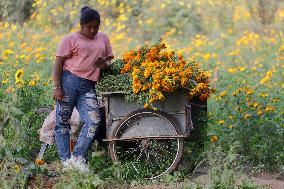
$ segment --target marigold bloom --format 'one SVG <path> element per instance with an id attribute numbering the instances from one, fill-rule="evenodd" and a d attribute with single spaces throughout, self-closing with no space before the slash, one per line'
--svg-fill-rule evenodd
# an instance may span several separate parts
<path id="1" fill-rule="evenodd" d="M 251 90 L 247 90 L 246 93 L 248 95 L 252 95 L 253 93 L 253 91 Z"/>
<path id="2" fill-rule="evenodd" d="M 31 86 L 35 86 L 36 85 L 36 81 L 35 80 L 31 80 L 30 82 L 29 80 L 29 85 Z"/>
<path id="3" fill-rule="evenodd" d="M 212 136 L 211 137 L 211 142 L 214 143 L 218 141 L 219 140 L 218 136 L 214 135 Z"/>
<path id="4" fill-rule="evenodd" d="M 36 159 L 35 164 L 38 165 L 42 165 L 46 162 L 44 160 L 40 159 Z"/>
<path id="5" fill-rule="evenodd" d="M 120 71 L 123 74 L 130 73 L 132 81 L 132 90 L 135 95 L 142 91 L 149 94 L 144 105 L 151 103 L 155 101 L 164 99 L 164 92 L 173 92 L 177 89 L 184 88 L 188 89 L 190 98 L 197 97 L 204 102 L 212 92 L 211 88 L 209 86 L 209 79 L 208 81 L 209 74 L 201 69 L 199 64 L 195 62 L 189 62 L 184 60 L 182 54 L 178 54 L 171 50 L 167 51 L 165 50 L 166 46 L 161 42 L 151 47 L 146 45 L 140 48 L 138 51 L 132 50 L 130 52 L 124 53 L 123 58 L 124 65 Z"/>

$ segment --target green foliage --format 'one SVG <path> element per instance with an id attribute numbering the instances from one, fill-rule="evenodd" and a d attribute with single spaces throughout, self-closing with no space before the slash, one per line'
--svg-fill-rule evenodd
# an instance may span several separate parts
<path id="1" fill-rule="evenodd" d="M 20 88 L 17 93 L 17 100 L 12 104 L 23 113 L 15 115 L 15 117 L 18 121 L 18 129 L 21 134 L 20 137 L 16 137 L 14 130 L 10 127 L 6 128 L 5 133 L 5 139 L 8 144 L 13 150 L 17 152 L 15 156 L 23 158 L 33 163 L 36 158 L 41 145 L 39 138 L 38 130 L 41 128 L 43 122 L 47 115 L 48 114 L 40 115 L 35 111 L 40 107 L 51 107 L 51 98 L 47 95 L 48 91 L 43 86 L 39 85 L 34 87 L 30 87 Z M 44 159 L 48 162 L 54 161 L 57 157 L 57 151 L 54 145 L 47 149 L 47 154 Z"/>
<path id="2" fill-rule="evenodd" d="M 233 143 L 230 147 L 228 151 L 224 151 L 221 146 L 210 146 L 210 149 L 206 153 L 206 159 L 209 166 L 209 172 L 210 184 L 205 188 L 212 189 L 227 189 L 250 188 L 255 189 L 259 187 L 253 183 L 250 179 L 242 179 L 243 174 L 241 173 L 242 167 L 241 163 L 239 160 L 239 154 L 237 154 L 238 148 L 241 146 L 237 143 Z"/>
<path id="3" fill-rule="evenodd" d="M 259 166 L 259 168 L 269 170 L 271 171 L 279 169 L 284 162 L 284 141 L 282 140 L 284 136 L 284 131 L 281 125 L 283 122 L 283 116 L 281 116 L 281 109 L 271 111 L 266 107 L 276 107 L 280 103 L 277 101 L 273 102 L 271 99 L 281 98 L 278 93 L 270 94 L 270 97 L 258 97 L 257 94 L 262 94 L 260 92 L 248 95 L 247 91 L 244 87 L 242 91 L 237 90 L 238 92 L 231 95 L 225 96 L 220 99 L 221 101 L 218 106 L 214 103 L 216 116 L 221 120 L 227 120 L 220 126 L 214 129 L 218 136 L 220 136 L 220 144 L 224 149 L 229 149 L 232 143 L 236 141 L 240 143 L 239 153 L 247 157 L 255 166 Z M 262 104 L 266 104 L 266 106 L 261 107 Z M 231 120 L 227 117 L 231 115 Z M 215 120 L 215 124 L 219 120 Z M 232 128 L 228 128 L 231 124 Z M 239 111 L 240 113 L 235 113 Z"/>
<path id="4" fill-rule="evenodd" d="M 51 93 L 49 89 L 39 84 L 38 85 L 33 87 L 29 86 L 21 87 L 23 88 L 18 89 L 17 94 L 17 101 L 16 106 L 24 113 L 28 113 L 35 112 L 38 108 L 43 107 L 52 107 L 52 103 Z"/>
<path id="5" fill-rule="evenodd" d="M 0 147 L 3 146 L 5 146 L 6 142 L 6 139 L 11 141 L 12 142 L 14 138 L 20 134 L 19 122 L 18 121 L 15 117 L 15 116 L 19 116 L 23 114 L 22 113 L 18 108 L 14 107 L 15 97 L 16 96 L 4 96 L 1 90 L 0 91 Z"/>
<path id="6" fill-rule="evenodd" d="M 21 171 L 23 166 L 17 159 L 11 151 L 6 147 L 1 147 L 0 145 L 0 188 L 25 188 L 27 183 L 26 184 L 27 180 L 26 174 L 25 174 Z"/>
<path id="7" fill-rule="evenodd" d="M 145 99 L 149 99 L 149 94 L 146 92 L 140 92 L 139 95 L 133 93 L 132 90 L 132 79 L 130 75 L 130 73 L 122 74 L 120 72 L 121 68 L 123 67 L 124 63 L 122 59 L 118 59 L 112 63 L 111 68 L 103 73 L 101 81 L 98 83 L 97 88 L 98 92 L 108 92 L 123 91 L 126 93 L 125 98 L 126 102 L 137 102 L 135 103 L 142 108 L 145 103 Z"/>
<path id="8" fill-rule="evenodd" d="M 55 188 L 61 189 L 62 188 L 67 188 L 86 189 L 91 189 L 99 187 L 97 186 L 102 186 L 104 185 L 104 181 L 102 180 L 96 175 L 92 173 L 85 174 L 81 174 L 75 171 L 71 171 L 62 175 L 62 176 L 59 181 L 54 187 Z"/>

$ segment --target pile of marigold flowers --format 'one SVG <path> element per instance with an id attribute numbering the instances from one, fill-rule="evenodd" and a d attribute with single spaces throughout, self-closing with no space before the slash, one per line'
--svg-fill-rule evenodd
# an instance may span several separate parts
<path id="1" fill-rule="evenodd" d="M 120 77 L 128 78 L 128 82 L 124 82 L 131 86 L 122 87 L 121 89 L 131 96 L 131 97 L 125 99 L 139 101 L 138 104 L 142 105 L 146 108 L 153 107 L 153 102 L 159 100 L 164 100 L 166 93 L 171 93 L 179 89 L 186 89 L 190 99 L 197 97 L 204 102 L 208 98 L 212 91 L 209 86 L 208 73 L 200 68 L 199 64 L 193 61 L 186 61 L 182 54 L 178 54 L 171 50 L 166 50 L 166 45 L 160 41 L 159 43 L 152 46 L 144 45 L 138 50 L 132 50 L 124 54 L 122 59 L 119 59 L 114 62 L 112 66 L 113 71 L 108 75 L 103 76 L 99 89 L 101 91 L 111 91 L 113 90 L 109 87 L 117 84 L 113 83 L 111 85 L 107 82 L 109 77 L 115 73 Z M 117 87 L 116 90 L 120 90 Z"/>

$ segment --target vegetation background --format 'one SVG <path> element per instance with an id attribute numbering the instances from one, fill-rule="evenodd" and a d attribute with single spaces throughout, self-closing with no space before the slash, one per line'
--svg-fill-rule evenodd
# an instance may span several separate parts
<path id="1" fill-rule="evenodd" d="M 43 187 L 42 175 L 47 174 L 47 165 L 58 161 L 58 156 L 54 146 L 48 149 L 44 159 L 48 164 L 37 166 L 33 163 L 40 147 L 37 132 L 47 114 L 37 115 L 36 110 L 41 107 L 53 107 L 51 77 L 55 51 L 61 38 L 68 33 L 79 29 L 79 12 L 83 6 L 88 5 L 101 12 L 102 22 L 100 30 L 109 35 L 116 58 L 120 58 L 124 52 L 139 47 L 145 43 L 154 43 L 163 38 L 168 48 L 183 53 L 188 60 L 195 60 L 211 74 L 211 84 L 217 91 L 208 99 L 208 126 L 205 149 L 194 157 L 197 163 L 205 160 L 209 162 L 211 173 L 211 187 L 220 188 L 232 185 L 237 187 L 240 183 L 225 182 L 232 179 L 235 172 L 218 172 L 218 162 L 214 161 L 224 157 L 233 157 L 223 161 L 236 162 L 240 165 L 236 167 L 226 166 L 219 169 L 240 172 L 240 167 L 248 168 L 250 173 L 263 171 L 276 172 L 280 171 L 284 163 L 284 35 L 284 0 L 184 0 L 180 1 L 168 0 L 139 0 L 135 1 L 125 0 L 22 0 L 0 0 L 0 7 L 0 148 L 0 188 L 10 188 L 14 186 L 27 186 L 27 174 L 41 175 L 36 187 Z M 126 173 L 125 168 L 112 166 L 109 159 L 92 154 L 90 156 L 90 164 L 96 175 L 62 175 L 55 186 L 61 188 L 68 186 L 76 188 L 85 187 L 108 186 L 109 183 L 135 185 L 149 183 Z M 161 180 L 162 184 L 176 183 L 190 175 L 191 165 Z M 183 186 L 189 188 L 198 188 L 200 184 L 193 183 Z M 258 187 L 247 181 L 242 186 Z M 189 144 L 188 155 L 192 151 Z M 223 174 L 227 177 L 219 176 Z"/>

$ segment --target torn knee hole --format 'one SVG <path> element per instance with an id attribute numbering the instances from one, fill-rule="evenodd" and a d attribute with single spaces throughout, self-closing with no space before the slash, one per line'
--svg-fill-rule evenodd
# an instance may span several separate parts
<path id="1" fill-rule="evenodd" d="M 99 123 L 100 119 L 100 114 L 96 111 L 89 111 L 88 114 L 89 115 L 92 122 L 95 123 Z"/>
<path id="2" fill-rule="evenodd" d="M 67 128 L 63 127 L 65 128 L 61 128 L 61 134 L 66 134 L 70 132 L 70 130 L 71 129 Z"/>
<path id="3" fill-rule="evenodd" d="M 69 117 L 65 116 L 61 116 L 63 117 L 59 117 L 59 122 L 63 124 L 69 124 L 70 122 L 70 121 Z"/>
<path id="4" fill-rule="evenodd" d="M 91 125 L 88 130 L 87 137 L 90 138 L 94 138 L 94 137 L 96 133 L 96 128 L 98 128 L 94 125 Z"/>
<path id="5" fill-rule="evenodd" d="M 98 104 L 96 99 L 88 99 L 87 97 L 86 101 L 87 105 L 92 108 L 98 108 Z"/>
<path id="6" fill-rule="evenodd" d="M 62 104 L 60 107 L 59 111 L 60 109 L 60 112 L 64 113 L 62 112 L 70 112 L 70 107 L 67 105 Z"/>
<path id="7" fill-rule="evenodd" d="M 86 93 L 86 98 L 96 98 L 96 94 L 92 89 L 90 92 Z"/>

